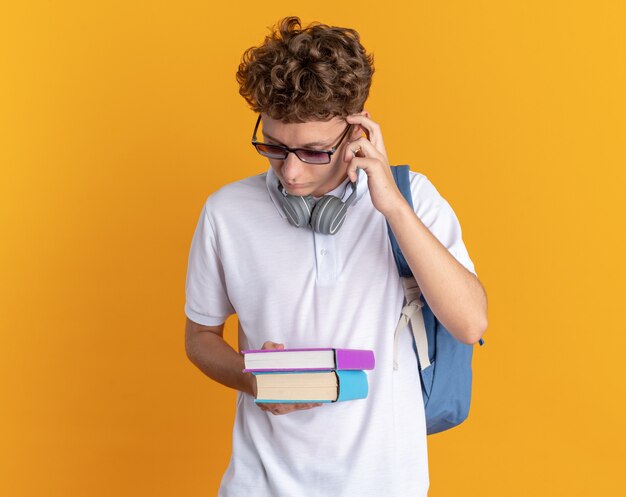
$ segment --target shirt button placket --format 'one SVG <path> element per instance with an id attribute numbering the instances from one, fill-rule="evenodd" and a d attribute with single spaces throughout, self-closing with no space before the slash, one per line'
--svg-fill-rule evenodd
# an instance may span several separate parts
<path id="1" fill-rule="evenodd" d="M 324 235 L 315 233 L 316 262 L 317 268 L 317 277 L 318 281 L 330 281 L 334 280 L 336 276 L 335 259 L 336 252 L 334 244 L 335 241 L 332 235 Z"/>

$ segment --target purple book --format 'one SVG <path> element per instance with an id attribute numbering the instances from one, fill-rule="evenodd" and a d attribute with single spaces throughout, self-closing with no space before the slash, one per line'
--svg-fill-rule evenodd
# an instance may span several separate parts
<path id="1" fill-rule="evenodd" d="M 277 371 L 338 370 L 372 370 L 375 366 L 374 352 L 372 350 L 327 348 L 309 348 L 305 349 L 263 350 L 243 350 L 245 365 L 244 372 Z"/>

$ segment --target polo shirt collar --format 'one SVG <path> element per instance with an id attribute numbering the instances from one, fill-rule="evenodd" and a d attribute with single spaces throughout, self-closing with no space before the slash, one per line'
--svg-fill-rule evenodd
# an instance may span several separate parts
<path id="1" fill-rule="evenodd" d="M 267 172 L 266 177 L 266 184 L 270 197 L 276 208 L 282 217 L 287 218 L 281 206 L 280 195 L 282 195 L 278 189 L 278 181 L 279 181 L 272 168 L 270 167 Z M 339 186 L 326 194 L 341 198 L 343 202 L 349 197 L 352 192 L 352 188 L 348 186 L 349 180 L 347 177 Z M 365 172 L 359 170 L 356 189 L 356 198 L 352 204 L 353 207 L 362 197 L 367 189 L 367 176 Z"/>

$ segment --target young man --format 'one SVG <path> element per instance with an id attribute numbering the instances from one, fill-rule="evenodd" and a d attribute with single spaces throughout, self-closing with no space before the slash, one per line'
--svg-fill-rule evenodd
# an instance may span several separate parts
<path id="1" fill-rule="evenodd" d="M 475 344 L 486 329 L 486 296 L 464 245 L 458 221 L 452 209 L 423 174 L 410 173 L 414 211 L 398 191 L 390 171 L 381 129 L 364 108 L 373 75 L 373 58 L 365 52 L 354 30 L 317 24 L 302 29 L 298 18 L 285 18 L 261 46 L 247 50 L 237 73 L 241 93 L 258 115 L 253 140 L 258 151 L 270 161 L 268 172 L 223 187 L 207 199 L 191 244 L 186 285 L 186 350 L 191 361 L 212 379 L 238 390 L 232 457 L 218 494 L 223 497 L 316 496 L 426 496 L 429 484 L 424 409 L 411 331 L 405 329 L 394 349 L 394 333 L 404 296 L 387 236 L 388 221 L 424 295 L 435 315 L 458 340 Z M 369 391 L 368 399 L 330 404 L 255 404 L 256 386 L 254 376 L 243 372 L 243 357 L 222 339 L 224 320 L 235 312 L 239 318 L 239 349 L 327 347 L 373 349 L 377 367 L 368 373 Z M 321 211 L 336 208 L 336 216 L 324 217 Z M 393 370 L 394 354 L 400 367 Z"/>

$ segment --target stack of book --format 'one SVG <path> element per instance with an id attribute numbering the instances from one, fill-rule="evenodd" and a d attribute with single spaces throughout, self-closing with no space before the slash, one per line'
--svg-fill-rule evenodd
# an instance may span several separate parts
<path id="1" fill-rule="evenodd" d="M 366 398 L 368 394 L 368 382 L 365 370 L 373 370 L 375 364 L 374 353 L 370 350 L 323 348 L 313 349 L 252 350 L 243 350 L 245 365 L 244 371 L 256 375 L 257 385 L 256 403 L 325 403 Z"/>

